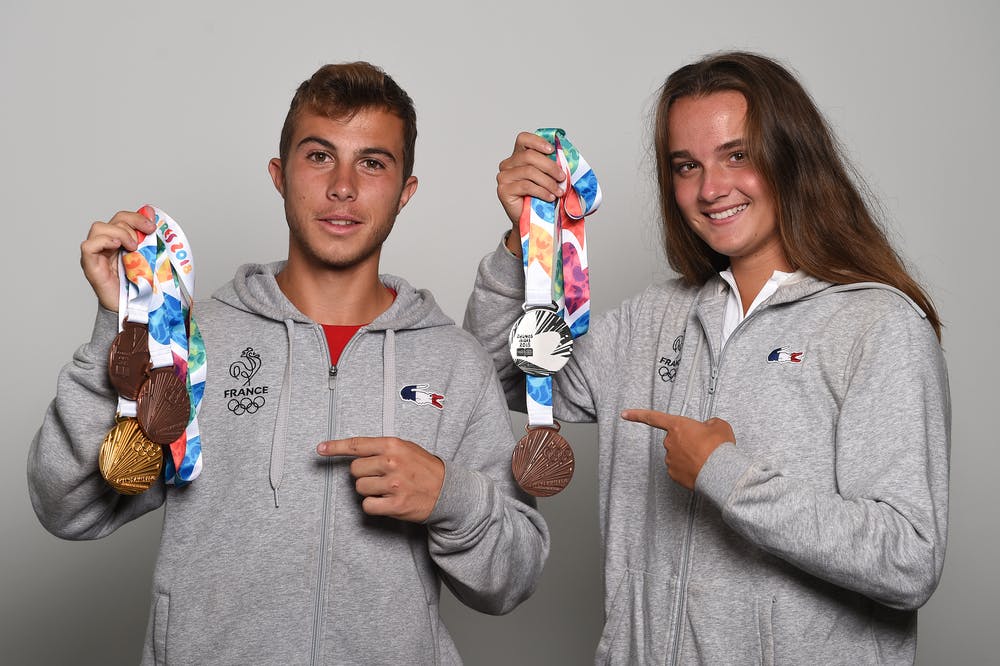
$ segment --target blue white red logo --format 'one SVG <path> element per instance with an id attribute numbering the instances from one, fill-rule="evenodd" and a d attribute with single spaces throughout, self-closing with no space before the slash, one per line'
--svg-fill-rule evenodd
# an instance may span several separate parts
<path id="1" fill-rule="evenodd" d="M 768 354 L 767 361 L 770 363 L 801 363 L 804 352 L 791 352 L 779 347 Z"/>
<path id="2" fill-rule="evenodd" d="M 443 409 L 443 403 L 444 395 L 431 391 L 428 384 L 406 385 L 400 391 L 400 396 L 402 400 L 412 402 L 418 405 L 429 405 L 440 410 Z"/>

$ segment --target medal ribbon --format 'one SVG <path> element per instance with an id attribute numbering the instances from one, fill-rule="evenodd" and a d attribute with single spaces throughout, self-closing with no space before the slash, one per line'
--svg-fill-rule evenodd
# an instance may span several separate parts
<path id="1" fill-rule="evenodd" d="M 525 196 L 519 223 L 525 279 L 525 309 L 536 307 L 554 307 L 567 324 L 574 338 L 584 335 L 589 328 L 590 300 L 589 273 L 584 226 L 584 218 L 600 206 L 602 195 L 596 176 L 587 162 L 559 128 L 540 128 L 535 133 L 555 146 L 555 150 L 549 157 L 558 163 L 566 176 L 566 193 L 552 202 Z M 552 377 L 526 375 L 527 403 L 529 426 L 552 425 Z"/>
<path id="2" fill-rule="evenodd" d="M 125 317 L 130 323 L 147 323 L 150 358 L 153 369 L 172 366 L 175 375 L 184 381 L 190 401 L 190 416 L 185 430 L 169 447 L 170 455 L 165 456 L 164 474 L 167 483 L 181 486 L 195 479 L 202 470 L 200 433 L 197 420 L 204 392 L 206 373 L 204 341 L 192 314 L 195 279 L 194 260 L 190 246 L 180 226 L 163 211 L 148 205 L 138 211 L 157 225 L 155 234 L 147 235 L 138 232 L 139 246 L 135 251 L 121 254 L 119 265 L 120 287 L 119 332 Z M 118 411 L 121 416 L 135 416 L 136 402 L 120 397 Z"/>

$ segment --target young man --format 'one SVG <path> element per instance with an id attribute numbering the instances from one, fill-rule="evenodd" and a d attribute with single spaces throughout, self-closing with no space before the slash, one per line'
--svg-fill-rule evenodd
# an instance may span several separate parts
<path id="1" fill-rule="evenodd" d="M 28 473 L 31 502 L 45 528 L 67 539 L 94 539 L 165 503 L 165 515 L 143 663 L 457 663 L 461 660 L 437 612 L 441 579 L 467 605 L 488 613 L 506 613 L 532 592 L 548 551 L 547 528 L 528 498 L 515 489 L 508 466 L 513 440 L 503 395 L 488 356 L 438 309 L 431 295 L 379 270 L 380 250 L 397 216 L 418 187 L 412 172 L 416 127 L 412 100 L 389 76 L 366 62 L 324 66 L 297 90 L 281 133 L 280 156 L 268 164 L 275 185 L 284 200 L 290 233 L 287 262 L 242 265 L 232 282 L 194 309 L 205 343 L 209 371 L 199 421 L 204 450 L 204 472 L 183 489 L 159 481 L 145 493 L 128 497 L 112 490 L 98 473 L 98 448 L 115 419 L 116 392 L 108 380 L 107 360 L 118 326 L 117 252 L 136 249 L 137 233 L 151 234 L 154 225 L 140 214 L 120 212 L 107 223 L 95 223 L 81 247 L 81 265 L 101 305 L 91 339 L 62 371 L 58 392 L 31 447 Z M 253 388 L 252 410 L 242 404 L 240 388 Z"/>

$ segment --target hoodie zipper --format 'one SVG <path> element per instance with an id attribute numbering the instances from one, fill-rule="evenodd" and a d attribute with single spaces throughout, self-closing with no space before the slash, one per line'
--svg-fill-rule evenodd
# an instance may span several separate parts
<path id="1" fill-rule="evenodd" d="M 326 587 L 327 569 L 325 565 L 328 536 L 333 527 L 328 525 L 332 502 L 333 466 L 330 459 L 325 459 L 324 488 L 321 534 L 320 533 L 318 580 L 315 602 L 313 625 L 313 641 L 311 659 L 311 664 L 316 665 L 318 656 L 320 640 L 321 614 L 323 598 L 323 591 Z M 337 433 L 336 418 L 336 393 L 339 368 L 337 364 L 331 364 L 328 368 L 329 408 L 327 439 L 333 439 Z M 342 365 L 348 354 L 360 337 L 370 329 L 366 326 L 362 326 L 347 343 L 341 351 L 338 365 Z M 329 347 L 321 327 L 317 325 L 322 347 L 325 351 L 325 358 L 330 359 Z"/>
<path id="2" fill-rule="evenodd" d="M 323 594 L 326 585 L 325 576 L 326 545 L 328 538 L 328 529 L 332 475 L 332 466 L 328 458 L 324 463 L 324 489 L 322 517 L 320 539 L 320 549 L 316 595 L 314 607 L 313 630 L 313 640 L 311 658 L 311 663 L 316 665 L 318 648 L 320 640 L 320 622 Z M 336 365 L 330 365 L 328 371 L 329 403 L 328 429 L 327 438 L 332 439 L 335 432 L 335 410 L 336 380 L 338 369 Z M 326 357 L 329 358 L 329 350 Z"/>
<path id="3" fill-rule="evenodd" d="M 689 503 L 683 555 L 682 557 L 679 584 L 679 602 L 673 629 L 673 650 L 668 664 L 677 664 L 679 659 L 681 632 L 683 616 L 686 609 L 686 589 L 689 570 L 694 520 L 696 509 L 699 504 L 697 495 L 692 491 Z M 718 362 L 714 362 L 710 343 L 708 347 L 710 362 L 710 377 L 707 389 L 708 399 L 705 406 L 700 415 L 700 420 L 704 421 L 713 412 L 721 366 L 729 343 L 745 324 L 762 310 L 767 308 L 767 304 L 762 304 L 736 326 L 720 350 Z M 708 328 L 700 314 L 697 315 L 703 335 L 707 332 Z"/>

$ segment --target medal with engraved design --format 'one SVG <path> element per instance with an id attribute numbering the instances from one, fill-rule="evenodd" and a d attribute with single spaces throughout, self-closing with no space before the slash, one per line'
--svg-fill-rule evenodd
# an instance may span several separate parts
<path id="1" fill-rule="evenodd" d="M 190 399 L 184 382 L 175 373 L 173 367 L 169 366 L 152 370 L 148 379 L 140 388 L 136 400 L 137 406 L 136 417 L 143 432 L 149 440 L 166 447 L 179 438 L 187 426 L 190 416 Z"/>
<path id="2" fill-rule="evenodd" d="M 147 205 L 138 210 L 155 227 L 155 233 L 136 232 L 137 247 L 130 251 L 122 250 L 118 256 L 118 298 L 119 330 L 108 353 L 108 377 L 118 394 L 116 425 L 104 437 L 99 454 L 100 473 L 116 491 L 125 494 L 138 494 L 149 488 L 161 475 L 166 484 L 181 486 L 197 478 L 202 468 L 200 432 L 197 419 L 204 393 L 206 372 L 204 340 L 193 316 L 195 273 L 190 243 L 178 224 L 161 210 Z"/>
<path id="3" fill-rule="evenodd" d="M 99 468 L 104 479 L 119 493 L 131 495 L 142 493 L 150 487 L 160 475 L 163 465 L 163 451 L 161 446 L 151 441 L 144 435 L 135 418 L 119 419 L 115 427 L 107 433 L 101 445 L 99 456 Z"/>
<path id="4" fill-rule="evenodd" d="M 511 329 L 508 338 L 510 353 L 515 365 L 525 374 L 535 378 L 549 378 L 564 367 L 572 354 L 573 336 L 567 324 L 554 307 L 527 307 Z M 575 459 L 569 443 L 559 434 L 560 426 L 554 422 L 552 426 L 542 425 L 530 425 L 526 427 L 527 433 L 515 446 L 511 463 L 515 480 L 524 491 L 536 497 L 547 497 L 562 491 L 569 483 L 573 475 Z"/>
<path id="5" fill-rule="evenodd" d="M 573 452 L 567 441 L 559 433 L 560 427 L 557 422 L 551 426 L 526 426 L 527 434 L 516 444 L 512 457 L 511 466 L 514 477 L 520 487 L 526 492 L 537 497 L 547 497 L 562 491 L 570 482 L 574 473 L 575 463 Z"/>
<path id="6" fill-rule="evenodd" d="M 524 272 L 524 312 L 509 332 L 508 343 L 513 362 L 525 375 L 525 405 L 528 418 L 527 434 L 515 445 L 511 464 L 514 477 L 525 492 L 541 497 L 557 494 L 570 482 L 574 469 L 574 456 L 569 444 L 559 433 L 560 426 L 553 418 L 553 376 L 567 364 L 573 351 L 574 339 L 587 332 L 590 320 L 590 298 L 589 275 L 583 219 L 599 206 L 602 196 L 596 177 L 587 162 L 559 128 L 540 128 L 535 133 L 553 146 L 550 157 L 562 170 L 566 186 L 553 201 L 524 196 L 518 226 Z"/>
<path id="7" fill-rule="evenodd" d="M 141 386 L 148 378 L 151 366 L 148 342 L 148 327 L 144 324 L 132 323 L 126 318 L 122 324 L 122 329 L 113 341 L 109 354 L 108 369 L 110 381 L 120 395 L 129 400 L 135 400 Z"/>
<path id="8" fill-rule="evenodd" d="M 510 353 L 515 365 L 526 374 L 539 377 L 552 375 L 564 367 L 572 354 L 573 346 L 573 337 L 569 327 L 553 307 L 531 307 L 526 309 L 510 330 L 508 340 Z"/>

